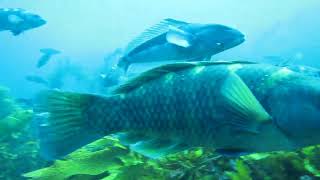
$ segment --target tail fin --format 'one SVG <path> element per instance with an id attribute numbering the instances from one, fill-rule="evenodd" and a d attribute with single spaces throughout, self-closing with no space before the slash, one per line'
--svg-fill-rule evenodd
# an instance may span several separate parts
<path id="1" fill-rule="evenodd" d="M 128 71 L 130 64 L 128 60 L 124 57 L 120 58 L 120 59 L 117 66 L 121 68 L 126 72 Z"/>
<path id="2" fill-rule="evenodd" d="M 103 136 L 91 128 L 87 114 L 87 109 L 90 105 L 93 99 L 98 98 L 93 95 L 70 93 L 55 91 L 44 91 L 38 95 L 36 102 L 35 111 L 37 114 L 35 119 L 38 129 L 38 135 L 40 138 L 40 149 L 43 156 L 48 159 L 56 159 L 66 155 L 82 146 L 87 144 Z"/>

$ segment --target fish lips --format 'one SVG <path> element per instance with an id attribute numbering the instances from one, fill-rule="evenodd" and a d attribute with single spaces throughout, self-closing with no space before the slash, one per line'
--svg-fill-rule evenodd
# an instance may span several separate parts
<path id="1" fill-rule="evenodd" d="M 220 42 L 219 45 L 216 47 L 215 48 L 216 53 L 217 53 L 233 48 L 243 43 L 246 40 L 243 38 L 239 38 L 237 39 L 229 40 L 228 43 L 227 43 L 220 45 Z"/>
<path id="2" fill-rule="evenodd" d="M 44 19 L 40 19 L 37 24 L 37 28 L 38 27 L 45 25 L 47 23 Z"/>
<path id="3" fill-rule="evenodd" d="M 28 26 L 29 24 L 29 29 L 40 27 L 46 24 L 47 22 L 47 21 L 40 17 L 36 18 L 30 18 L 27 22 Z"/>
<path id="4" fill-rule="evenodd" d="M 232 44 L 234 44 L 234 46 L 236 46 L 244 42 L 245 40 L 245 35 L 239 31 L 235 30 L 234 33 L 235 31 L 235 36 L 238 38 L 235 38 Z"/>
<path id="5" fill-rule="evenodd" d="M 236 46 L 241 44 L 245 41 L 245 37 L 244 36 L 242 37 L 237 39 L 233 42 L 234 46 Z"/>
<path id="6" fill-rule="evenodd" d="M 225 50 L 228 49 L 232 48 L 241 44 L 244 42 L 245 42 L 245 36 L 241 33 L 239 31 L 239 34 L 237 34 L 237 38 L 235 38 L 231 40 L 226 44 L 225 49 Z"/>

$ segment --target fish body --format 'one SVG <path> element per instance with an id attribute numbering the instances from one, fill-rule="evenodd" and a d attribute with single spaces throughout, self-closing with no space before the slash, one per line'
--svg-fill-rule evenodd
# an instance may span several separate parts
<path id="1" fill-rule="evenodd" d="M 40 59 L 39 59 L 37 64 L 37 68 L 40 68 L 44 66 L 49 62 L 52 57 L 52 56 L 62 53 L 59 51 L 51 48 L 47 48 L 45 49 L 41 49 L 40 52 L 43 53 L 43 54 Z"/>
<path id="2" fill-rule="evenodd" d="M 239 31 L 230 27 L 218 24 L 203 24 L 189 23 L 172 19 L 166 19 L 147 30 L 131 42 L 125 50 L 125 55 L 119 60 L 118 66 L 126 70 L 127 70 L 130 64 L 160 61 L 198 61 L 211 58 L 211 56 L 236 46 L 244 42 L 244 35 Z"/>
<path id="3" fill-rule="evenodd" d="M 27 30 L 33 29 L 42 26 L 47 23 L 46 22 L 46 21 L 38 15 L 31 13 L 19 8 L 0 8 L 0 31 L 9 31 L 15 36 L 16 36 Z"/>
<path id="4" fill-rule="evenodd" d="M 183 149 L 200 146 L 214 148 L 223 153 L 243 153 L 262 152 L 280 150 L 292 150 L 306 146 L 320 143 L 319 136 L 320 123 L 319 119 L 320 111 L 318 100 L 320 93 L 320 83 L 318 79 L 294 72 L 287 68 L 281 68 L 276 66 L 246 62 L 200 62 L 196 63 L 177 63 L 162 66 L 144 73 L 118 88 L 112 96 L 104 97 L 89 95 L 51 91 L 39 95 L 38 102 L 39 112 L 49 112 L 49 118 L 39 125 L 42 133 L 41 146 L 47 156 L 54 158 L 60 157 L 99 137 L 120 132 L 125 132 L 116 136 L 128 144 L 131 149 L 151 157 L 157 157 Z"/>
<path id="5" fill-rule="evenodd" d="M 319 77 L 320 75 L 320 70 L 317 68 L 309 66 L 297 64 L 295 62 L 296 60 L 300 60 L 303 56 L 301 53 L 297 53 L 294 57 L 290 58 L 284 58 L 280 56 L 264 56 L 264 59 L 268 61 L 265 63 L 272 64 L 273 64 L 280 67 L 285 67 L 293 71 L 298 73 L 302 73 L 305 75 L 315 77 Z"/>

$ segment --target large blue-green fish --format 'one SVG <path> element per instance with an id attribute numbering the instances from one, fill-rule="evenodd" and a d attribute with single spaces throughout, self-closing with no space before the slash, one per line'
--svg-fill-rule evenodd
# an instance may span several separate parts
<path id="1" fill-rule="evenodd" d="M 172 19 L 166 19 L 158 24 L 148 29 L 130 43 L 125 50 L 124 55 L 119 61 L 118 66 L 124 69 L 126 72 L 130 65 L 130 64 L 160 61 L 201 61 L 205 59 L 209 60 L 211 56 L 236 46 L 244 42 L 244 35 L 239 31 L 233 28 L 218 24 L 207 24 L 189 23 Z"/>
<path id="2" fill-rule="evenodd" d="M 197 146 L 214 148 L 219 152 L 226 154 L 237 154 L 283 150 L 292 150 L 306 146 L 320 143 L 320 79 L 294 72 L 288 69 L 270 65 L 247 62 L 211 62 L 203 61 L 168 64 L 148 71 L 122 85 L 111 96 L 102 96 L 54 91 L 47 91 L 39 94 L 36 111 L 47 117 L 39 122 L 41 147 L 43 154 L 50 158 L 59 158 L 92 141 L 105 135 L 114 134 L 133 150 L 150 157 L 157 158 L 175 152 Z"/>
<path id="3" fill-rule="evenodd" d="M 38 15 L 36 14 L 31 13 L 23 9 L 17 8 L 0 8 L 0 31 L 9 31 L 15 36 L 16 36 L 27 30 L 33 29 L 42 26 L 46 24 L 46 21 Z"/>

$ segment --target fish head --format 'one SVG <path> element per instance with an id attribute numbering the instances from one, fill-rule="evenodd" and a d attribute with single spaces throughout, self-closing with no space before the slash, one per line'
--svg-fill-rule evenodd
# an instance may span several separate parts
<path id="1" fill-rule="evenodd" d="M 40 16 L 36 14 L 33 14 L 25 11 L 21 13 L 20 16 L 23 20 L 17 26 L 17 28 L 21 31 L 23 31 L 35 28 L 42 26 L 46 24 L 46 21 Z"/>
<path id="2" fill-rule="evenodd" d="M 201 42 L 202 43 L 206 45 L 206 48 L 210 48 L 210 50 L 215 52 L 217 53 L 234 47 L 244 42 L 245 40 L 245 35 L 238 30 L 227 26 L 217 24 L 214 24 L 210 25 L 206 25 L 200 28 L 202 29 L 197 33 L 197 37 Z"/>
<path id="3" fill-rule="evenodd" d="M 296 76 L 294 82 L 283 82 L 284 84 L 277 87 L 279 93 L 274 94 L 272 99 L 270 103 L 272 108 L 272 114 L 274 118 L 275 125 L 295 144 L 299 147 L 302 147 L 311 145 L 315 145 L 320 143 L 320 79 L 315 77 L 305 76 L 299 73 L 299 76 Z M 299 77 L 303 77 L 303 79 L 299 79 Z"/>
<path id="4" fill-rule="evenodd" d="M 31 28 L 34 28 L 42 26 L 46 24 L 46 22 L 41 16 L 34 14 L 28 13 L 28 15 L 27 13 L 25 17 L 26 19 L 26 20 Z"/>

